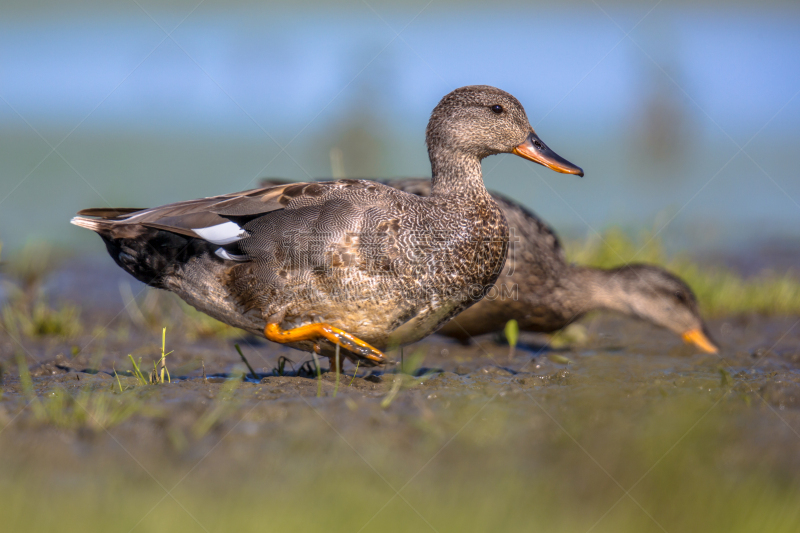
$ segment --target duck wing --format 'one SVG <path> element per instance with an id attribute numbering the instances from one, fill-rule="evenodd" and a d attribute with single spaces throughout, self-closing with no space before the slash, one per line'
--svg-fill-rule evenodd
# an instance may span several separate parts
<path id="1" fill-rule="evenodd" d="M 341 181 L 290 183 L 263 187 L 235 193 L 174 203 L 148 209 L 122 208 L 96 208 L 81 210 L 73 220 L 74 224 L 98 231 L 102 228 L 112 234 L 117 232 L 124 236 L 132 226 L 147 227 L 205 240 L 218 245 L 230 244 L 248 235 L 241 227 L 244 223 L 269 213 L 283 209 L 293 200 L 304 197 L 315 198 L 335 189 L 364 185 L 360 180 L 339 180 Z M 82 217 L 99 217 L 99 219 L 87 219 Z"/>

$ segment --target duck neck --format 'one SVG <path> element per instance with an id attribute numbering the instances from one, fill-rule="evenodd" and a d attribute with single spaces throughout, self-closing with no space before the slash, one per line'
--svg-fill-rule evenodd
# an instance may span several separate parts
<path id="1" fill-rule="evenodd" d="M 615 311 L 627 315 L 638 316 L 635 303 L 635 295 L 630 289 L 624 279 L 614 275 L 615 271 L 591 267 L 571 266 L 571 277 L 580 293 L 587 296 L 584 303 L 587 311 L 602 309 Z"/>
<path id="2" fill-rule="evenodd" d="M 478 194 L 488 194 L 483 182 L 480 157 L 468 153 L 440 148 L 429 149 L 429 154 L 432 170 L 432 184 L 431 195 L 434 196 L 455 193 Z"/>

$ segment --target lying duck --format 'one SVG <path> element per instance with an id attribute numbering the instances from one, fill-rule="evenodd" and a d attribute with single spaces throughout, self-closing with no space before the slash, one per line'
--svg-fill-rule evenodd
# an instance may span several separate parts
<path id="1" fill-rule="evenodd" d="M 289 184 L 188 201 L 148 209 L 106 208 L 81 210 L 71 223 L 99 233 L 115 263 L 144 283 L 173 292 L 199 310 L 223 322 L 295 348 L 334 358 L 335 353 L 363 364 L 386 363 L 383 350 L 421 340 L 490 291 L 505 264 L 509 231 L 504 214 L 482 184 L 481 159 L 494 154 L 513 153 L 564 173 L 583 175 L 582 170 L 555 154 L 535 134 L 520 103 L 512 95 L 490 86 L 467 86 L 447 94 L 433 110 L 425 135 L 433 174 L 429 196 L 422 197 L 365 179 Z"/>
<path id="2" fill-rule="evenodd" d="M 661 267 L 645 264 L 632 264 L 612 269 L 600 269 L 569 264 L 557 236 L 549 226 L 526 208 L 496 193 L 491 194 L 505 215 L 511 231 L 511 241 L 504 271 L 486 297 L 443 326 L 439 333 L 465 341 L 480 334 L 502 330 L 509 320 L 516 319 L 521 330 L 533 332 L 553 332 L 563 328 L 590 311 L 604 309 L 639 318 L 672 331 L 705 352 L 716 353 L 718 348 L 712 340 L 700 315 L 696 299 L 691 289 L 679 278 Z M 425 197 L 431 194 L 431 181 L 426 179 L 406 179 L 387 182 L 398 189 Z"/>

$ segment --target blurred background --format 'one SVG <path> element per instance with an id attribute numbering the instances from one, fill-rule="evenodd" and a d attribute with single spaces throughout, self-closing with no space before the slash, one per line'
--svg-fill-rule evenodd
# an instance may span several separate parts
<path id="1" fill-rule="evenodd" d="M 266 523 L 277 531 L 366 531 L 530 531 L 532 523 L 551 532 L 797 532 L 800 513 L 800 182 L 796 160 L 800 143 L 800 2 L 621 0 L 482 2 L 446 0 L 376 1 L 125 0 L 0 0 L 0 493 L 0 513 L 7 531 L 263 531 Z M 644 260 L 663 264 L 693 287 L 722 355 L 698 354 L 670 332 L 613 317 L 587 317 L 570 332 L 510 348 L 490 334 L 468 348 L 434 335 L 406 352 L 400 371 L 364 379 L 321 373 L 299 352 L 255 339 L 201 314 L 165 291 L 149 290 L 116 266 L 95 234 L 68 224 L 75 212 L 86 207 L 145 207 L 256 187 L 261 178 L 398 177 L 431 175 L 423 137 L 430 112 L 444 94 L 464 84 L 493 84 L 519 97 L 540 137 L 561 155 L 585 169 L 586 177 L 565 176 L 510 155 L 492 156 L 483 165 L 486 185 L 536 210 L 566 240 L 570 259 L 603 267 Z M 150 384 L 133 373 L 168 358 L 172 384 Z M 242 383 L 245 356 L 265 378 Z"/>
<path id="2" fill-rule="evenodd" d="M 586 179 L 560 175 L 515 157 L 495 156 L 484 161 L 485 184 L 532 207 L 566 237 L 584 237 L 611 225 L 656 232 L 670 248 L 743 257 L 767 248 L 783 262 L 796 263 L 799 248 L 800 186 L 795 158 L 800 134 L 800 7 L 797 3 L 693 2 L 471 2 L 437 1 L 269 2 L 230 1 L 22 2 L 3 0 L 0 19 L 0 239 L 10 251 L 33 239 L 54 241 L 80 252 L 105 253 L 96 236 L 67 223 L 78 208 L 109 206 L 144 207 L 254 187 L 262 176 L 290 178 L 430 176 L 423 135 L 430 111 L 444 94 L 464 84 L 491 84 L 517 95 L 538 133 L 555 151 L 586 169 Z"/>

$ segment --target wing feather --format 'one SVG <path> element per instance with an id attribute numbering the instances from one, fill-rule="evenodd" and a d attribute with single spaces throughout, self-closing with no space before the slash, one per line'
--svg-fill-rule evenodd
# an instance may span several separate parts
<path id="1" fill-rule="evenodd" d="M 143 211 L 143 208 L 87 208 L 79 211 L 76 215 L 97 217 L 105 219 L 116 219 L 136 212 Z"/>
<path id="2" fill-rule="evenodd" d="M 260 216 L 283 209 L 293 200 L 302 197 L 312 198 L 322 196 L 334 189 L 350 187 L 363 187 L 365 183 L 358 180 L 338 180 L 340 181 L 288 183 L 258 188 L 235 193 L 168 204 L 163 206 L 147 209 L 119 208 L 96 208 L 83 210 L 78 214 L 86 216 L 95 216 L 110 220 L 116 225 L 140 225 L 201 239 L 205 238 L 200 233 L 217 234 L 214 232 L 200 232 L 194 231 L 234 222 L 239 225 L 238 216 L 246 219 Z"/>

